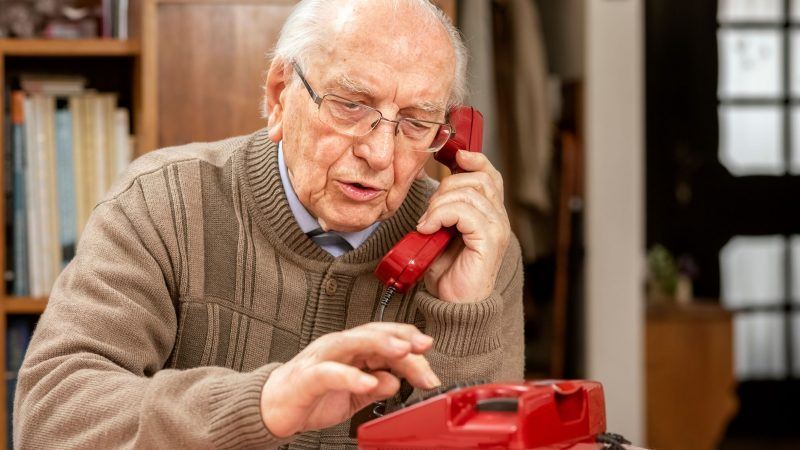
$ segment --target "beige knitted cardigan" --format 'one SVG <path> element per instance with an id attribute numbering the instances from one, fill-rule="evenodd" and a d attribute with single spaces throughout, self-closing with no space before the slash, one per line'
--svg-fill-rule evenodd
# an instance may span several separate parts
<path id="1" fill-rule="evenodd" d="M 14 441 L 17 448 L 235 448 L 285 445 L 290 448 L 338 448 L 355 443 L 348 437 L 349 423 L 279 441 L 262 424 L 259 406 L 260 391 L 271 371 L 321 335 L 369 322 L 383 288 L 372 273 L 380 257 L 415 225 L 436 185 L 429 180 L 417 180 L 396 215 L 382 223 L 362 246 L 335 259 L 301 232 L 288 206 L 279 176 L 276 147 L 263 131 L 214 143 L 199 143 L 157 151 L 139 158 L 94 211 L 81 238 L 76 257 L 59 277 L 46 310 L 40 320 L 19 375 L 14 414 Z M 480 379 L 520 379 L 523 374 L 522 272 L 519 246 L 514 239 L 507 249 L 493 295 L 473 305 L 445 303 L 420 289 L 392 299 L 384 319 L 412 323 L 434 338 L 434 348 L 426 355 L 443 383 Z"/>

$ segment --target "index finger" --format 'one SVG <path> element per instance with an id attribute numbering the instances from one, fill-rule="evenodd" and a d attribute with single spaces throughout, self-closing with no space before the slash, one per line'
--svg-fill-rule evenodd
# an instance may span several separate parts
<path id="1" fill-rule="evenodd" d="M 324 336 L 320 340 L 319 357 L 322 359 L 349 362 L 358 357 L 368 357 L 372 355 L 379 355 L 388 359 L 398 359 L 409 353 L 422 354 L 432 347 L 432 338 L 424 334 L 413 325 L 396 323 L 376 322 Z"/>

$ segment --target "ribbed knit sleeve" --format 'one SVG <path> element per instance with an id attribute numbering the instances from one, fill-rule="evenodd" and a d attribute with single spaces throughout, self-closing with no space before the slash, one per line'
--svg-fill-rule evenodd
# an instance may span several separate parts
<path id="1" fill-rule="evenodd" d="M 173 351 L 178 322 L 172 292 L 175 288 L 171 266 L 160 237 L 142 210 L 132 214 L 115 199 L 97 206 L 84 232 L 76 257 L 58 279 L 45 312 L 39 321 L 18 379 L 14 415 L 14 440 L 16 448 L 237 448 L 280 444 L 262 424 L 259 406 L 261 388 L 276 364 L 266 365 L 245 374 L 221 367 L 202 367 L 184 370 L 162 369 Z M 128 203 L 136 203 L 134 194 Z"/>
<path id="2" fill-rule="evenodd" d="M 524 377 L 524 345 L 522 295 L 523 274 L 520 247 L 515 237 L 507 248 L 499 273 L 495 289 L 487 298 L 475 303 L 452 303 L 441 300 L 421 289 L 415 296 L 416 307 L 425 319 L 425 332 L 434 338 L 434 348 L 427 355 L 433 369 L 445 385 L 463 381 L 486 380 L 518 380 Z"/>
<path id="3" fill-rule="evenodd" d="M 497 293 L 492 293 L 488 298 L 476 303 L 466 303 L 462 304 L 445 302 L 421 290 L 418 294 L 418 306 L 426 320 L 426 332 L 435 337 L 434 348 L 441 353 L 454 356 L 466 356 L 490 352 L 502 346 L 501 339 L 503 298 Z"/>

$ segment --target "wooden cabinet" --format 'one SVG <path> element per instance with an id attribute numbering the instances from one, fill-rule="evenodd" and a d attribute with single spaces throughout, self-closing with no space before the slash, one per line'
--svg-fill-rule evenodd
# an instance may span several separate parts
<path id="1" fill-rule="evenodd" d="M 646 333 L 646 377 L 647 447 L 662 450 L 711 450 L 716 448 L 724 434 L 727 423 L 733 416 L 737 407 L 735 388 L 736 384 L 733 371 L 732 330 L 731 314 L 714 305 L 695 305 L 686 307 L 653 308 L 647 312 Z"/>
<path id="2" fill-rule="evenodd" d="M 261 100 L 268 61 L 267 54 L 274 45 L 283 23 L 296 2 L 287 0 L 145 0 L 142 20 L 143 40 L 144 107 L 141 111 L 144 125 L 143 147 L 151 149 L 197 141 L 209 141 L 250 133 L 264 126 L 267 122 L 261 116 Z"/>

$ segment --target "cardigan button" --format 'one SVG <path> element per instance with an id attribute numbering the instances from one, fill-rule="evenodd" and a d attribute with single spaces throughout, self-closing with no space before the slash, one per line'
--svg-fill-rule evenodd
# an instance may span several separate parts
<path id="1" fill-rule="evenodd" d="M 328 295 L 332 295 L 335 294 L 338 286 L 336 280 L 332 278 L 331 278 L 326 281 L 326 282 L 324 287 L 325 291 Z"/>

